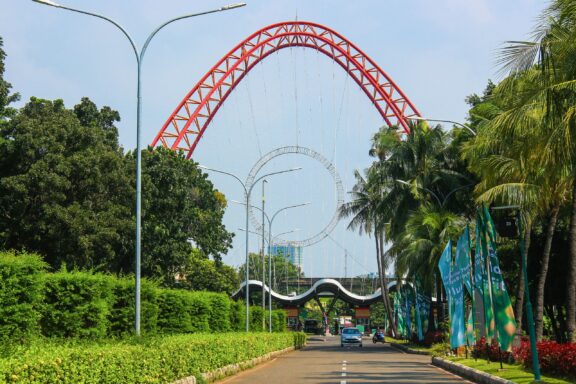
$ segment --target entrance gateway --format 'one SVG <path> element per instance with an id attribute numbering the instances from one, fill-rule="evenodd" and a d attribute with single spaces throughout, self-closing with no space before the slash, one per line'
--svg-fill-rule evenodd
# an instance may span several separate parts
<path id="1" fill-rule="evenodd" d="M 289 326 L 295 329 L 301 316 L 304 304 L 311 300 L 316 300 L 320 307 L 322 313 L 327 314 L 332 311 L 337 300 L 339 299 L 354 306 L 356 325 L 368 330 L 370 326 L 370 305 L 378 302 L 382 302 L 382 294 L 379 287 L 374 293 L 367 295 L 358 295 L 351 292 L 344 287 L 338 280 L 329 278 L 320 278 L 306 292 L 296 295 L 286 295 L 278 293 L 272 290 L 264 283 L 264 289 L 266 297 L 271 296 L 273 301 L 277 302 L 286 310 Z M 261 281 L 257 280 L 248 280 L 248 292 L 261 292 L 263 285 Z M 232 298 L 237 300 L 245 297 L 245 290 L 246 284 L 244 281 L 238 290 L 232 294 Z M 319 298 L 331 298 L 329 305 L 325 308 L 320 301 Z M 396 286 L 396 281 L 390 281 L 387 285 L 388 289 Z"/>
<path id="2" fill-rule="evenodd" d="M 285 48 L 298 47 L 310 48 L 327 56 L 344 69 L 347 73 L 362 90 L 382 118 L 383 124 L 389 127 L 397 126 L 407 134 L 410 132 L 409 120 L 422 116 L 405 94 L 376 63 L 354 44 L 335 31 L 317 23 L 297 21 L 290 21 L 273 24 L 254 33 L 237 45 L 212 67 L 182 100 L 167 120 L 151 144 L 152 148 L 159 145 L 175 150 L 182 150 L 186 152 L 186 158 L 191 158 L 203 134 L 221 106 L 246 74 L 261 61 L 273 53 Z M 322 279 L 315 284 L 305 293 L 294 296 L 286 296 L 272 292 L 273 298 L 287 306 L 298 306 L 312 298 L 316 298 L 319 292 L 328 295 L 333 295 L 332 306 L 338 297 L 360 308 L 365 308 L 381 298 L 381 292 L 377 291 L 370 295 L 360 296 L 348 291 L 335 279 Z M 233 298 L 245 289 L 262 288 L 263 283 L 258 281 L 243 282 Z M 366 311 L 360 310 L 359 318 L 365 318 Z"/>

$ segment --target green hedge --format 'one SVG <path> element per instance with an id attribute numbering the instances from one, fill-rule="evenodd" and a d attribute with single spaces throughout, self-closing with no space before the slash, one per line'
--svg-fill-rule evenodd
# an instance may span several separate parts
<path id="1" fill-rule="evenodd" d="M 109 321 L 110 326 L 109 333 L 115 336 L 119 336 L 133 333 L 134 329 L 135 307 L 134 309 L 135 297 L 135 283 L 133 277 L 125 277 L 121 278 L 113 279 L 113 303 L 110 310 Z M 159 311 L 158 302 L 159 290 L 156 284 L 142 278 L 141 283 L 141 330 L 142 334 L 153 334 L 157 332 L 157 324 Z"/>
<path id="2" fill-rule="evenodd" d="M 47 336 L 68 337 L 80 337 L 97 338 L 106 336 L 109 326 L 110 309 L 114 300 L 112 294 L 112 280 L 110 276 L 85 272 L 62 272 L 44 275 L 45 284 L 43 313 L 40 322 L 43 334 Z"/>
<path id="3" fill-rule="evenodd" d="M 227 332 L 231 330 L 230 318 L 231 306 L 231 301 L 226 294 L 216 293 L 210 293 L 206 293 L 208 301 L 210 313 L 210 330 L 213 332 Z"/>
<path id="4" fill-rule="evenodd" d="M 225 334 L 179 335 L 128 340 L 103 344 L 83 342 L 68 346 L 59 345 L 49 342 L 11 359 L 0 359 L 0 383 L 40 383 L 44 384 L 59 383 L 163 383 L 170 382 L 192 375 L 199 377 L 199 372 L 208 372 L 227 365 L 244 361 L 291 346 L 300 347 L 305 344 L 305 336 L 301 333 L 243 333 L 223 333 Z"/>
<path id="5" fill-rule="evenodd" d="M 38 256 L 0 253 L 0 343 L 5 340 L 4 344 L 24 344 L 25 340 L 41 334 L 48 337 L 81 338 L 100 338 L 108 336 L 123 336 L 133 334 L 134 312 L 134 277 L 119 277 L 89 272 L 67 272 L 45 273 L 45 265 Z M 146 335 L 158 333 L 195 333 L 245 331 L 245 307 L 243 301 L 235 302 L 224 294 L 160 288 L 154 283 L 143 279 L 141 287 L 141 332 Z M 265 322 L 265 330 L 268 330 L 268 312 L 263 312 L 261 307 L 255 306 L 250 309 L 250 330 L 262 331 L 262 318 Z M 284 311 L 278 310 L 273 312 L 272 325 L 274 332 L 285 332 L 286 317 Z"/>
<path id="6" fill-rule="evenodd" d="M 240 300 L 238 301 L 232 301 L 231 304 L 229 316 L 231 327 L 232 330 L 237 331 L 245 331 L 245 318 L 246 320 L 245 311 L 245 303 Z"/>
<path id="7" fill-rule="evenodd" d="M 40 305 L 43 299 L 43 281 L 41 277 L 46 265 L 38 255 L 17 255 L 11 252 L 0 252 L 0 344 L 16 340 L 22 343 L 39 334 Z"/>

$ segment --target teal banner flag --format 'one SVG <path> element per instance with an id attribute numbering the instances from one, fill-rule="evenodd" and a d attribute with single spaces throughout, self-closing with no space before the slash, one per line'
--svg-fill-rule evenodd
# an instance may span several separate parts
<path id="1" fill-rule="evenodd" d="M 488 210 L 484 205 L 483 210 L 485 235 L 489 258 L 489 272 L 494 314 L 499 344 L 501 349 L 507 351 L 511 351 L 516 328 L 516 324 L 512 307 L 499 264 L 499 262 L 496 251 L 496 233 L 493 222 Z"/>
<path id="2" fill-rule="evenodd" d="M 451 270 L 450 276 L 449 303 L 452 308 L 450 322 L 450 340 L 451 348 L 454 349 L 466 344 L 465 318 L 464 307 L 464 290 L 462 269 L 461 270 L 456 263 Z"/>
<path id="3" fill-rule="evenodd" d="M 473 296 L 473 291 L 471 275 L 471 266 L 470 247 L 469 230 L 467 226 L 463 233 L 458 240 L 457 244 L 456 255 L 456 266 L 460 271 L 462 278 L 462 280 L 468 292 L 471 297 Z"/>
<path id="4" fill-rule="evenodd" d="M 447 293 L 448 293 L 450 285 L 450 275 L 452 260 L 452 244 L 450 239 L 448 243 L 443 251 L 439 261 L 438 266 L 443 283 Z"/>

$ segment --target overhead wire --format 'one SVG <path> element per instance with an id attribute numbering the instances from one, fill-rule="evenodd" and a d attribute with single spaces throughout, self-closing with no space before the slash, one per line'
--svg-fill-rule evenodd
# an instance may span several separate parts
<path id="1" fill-rule="evenodd" d="M 256 122 L 254 110 L 253 103 L 250 90 L 250 76 L 246 75 L 243 82 L 245 84 L 245 88 L 247 93 L 250 113 L 252 121 L 253 128 L 255 135 L 256 140 L 259 154 L 260 157 L 262 157 L 262 152 L 258 130 L 256 124 Z"/>

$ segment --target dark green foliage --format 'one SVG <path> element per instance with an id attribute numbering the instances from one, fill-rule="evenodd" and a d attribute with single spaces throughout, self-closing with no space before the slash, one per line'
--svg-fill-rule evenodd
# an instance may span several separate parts
<path id="1" fill-rule="evenodd" d="M 207 292 L 206 294 L 208 298 L 209 303 L 210 315 L 210 330 L 213 332 L 226 332 L 231 330 L 230 317 L 231 305 L 231 301 L 227 295 L 223 294 L 215 293 L 211 293 Z"/>
<path id="2" fill-rule="evenodd" d="M 207 258 L 197 249 L 192 249 L 183 272 L 185 278 L 175 282 L 175 286 L 197 291 L 223 292 L 230 295 L 238 288 L 239 284 L 238 274 L 234 268 L 220 262 L 216 262 Z"/>
<path id="3" fill-rule="evenodd" d="M 84 115 L 89 108 L 95 110 L 101 124 L 107 127 L 113 122 L 114 113 L 105 108 L 98 112 L 94 104 L 86 98 L 72 111 L 65 108 L 61 100 L 51 101 L 33 98 L 8 122 L 0 126 L 0 244 L 6 248 L 31 250 L 44 256 L 46 262 L 56 269 L 65 264 L 70 267 L 117 270 L 121 258 L 128 254 L 127 239 L 133 237 L 133 220 L 131 216 L 133 188 L 121 152 L 116 144 L 110 144 L 110 129 L 103 127 Z"/>
<path id="4" fill-rule="evenodd" d="M 159 314 L 158 315 L 158 327 L 162 333 L 189 333 L 193 331 L 192 324 L 191 311 L 194 301 L 190 292 L 179 290 L 168 289 L 164 290 L 161 290 L 158 299 Z"/>
<path id="5" fill-rule="evenodd" d="M 8 105 L 20 99 L 20 95 L 18 93 L 10 94 L 10 92 L 12 85 L 4 80 L 4 76 L 5 68 L 4 62 L 6 55 L 3 49 L 3 40 L 0 36 L 0 124 L 2 124 L 6 118 L 9 118 L 14 115 L 15 111 L 13 108 L 9 108 Z"/>
<path id="6" fill-rule="evenodd" d="M 67 109 L 61 100 L 50 101 L 34 98 L 8 119 L 3 119 L 4 103 L 10 101 L 5 97 L 9 88 L 0 77 L 0 205 L 0 249 L 28 250 L 39 253 L 55 271 L 63 265 L 73 268 L 120 273 L 133 273 L 134 226 L 134 153 L 124 154 L 118 143 L 118 133 L 114 124 L 120 118 L 118 113 L 108 107 L 99 108 L 86 97 L 72 109 Z M 228 251 L 233 236 L 224 229 L 222 218 L 226 204 L 223 194 L 216 191 L 194 162 L 185 159 L 184 155 L 163 148 L 143 150 L 143 213 L 142 276 L 163 278 L 165 285 L 173 286 L 177 274 L 198 277 L 199 283 L 191 283 L 188 288 L 229 291 L 237 284 L 234 270 L 219 263 L 220 255 Z M 193 239 L 198 248 L 197 256 L 204 262 L 199 270 L 194 270 L 193 249 L 188 239 Z M 0 48 L 0 73 L 3 69 L 3 52 Z M 211 255 L 218 263 L 207 260 Z"/>
<path id="7" fill-rule="evenodd" d="M 38 323 L 39 319 L 39 307 L 42 301 L 43 280 L 41 276 L 46 266 L 39 256 L 33 255 L 18 255 L 7 252 L 0 252 L 0 345 L 7 342 L 14 343 L 23 342 L 39 333 Z"/>
<path id="8" fill-rule="evenodd" d="M 48 274 L 44 275 L 45 287 L 44 296 L 45 304 L 42 311 L 41 326 L 43 334 L 47 336 L 93 338 L 98 338 L 106 336 L 109 324 L 109 318 L 110 308 L 113 301 L 112 292 L 112 277 L 84 272 L 68 272 L 62 271 L 54 274 Z"/>
<path id="9" fill-rule="evenodd" d="M 261 333 L 257 334 L 245 333 L 207 335 L 177 335 L 99 343 L 77 343 L 70 345 L 61 342 L 57 344 L 47 341 L 29 351 L 9 359 L 0 359 L 0 383 L 18 383 L 35 384 L 70 383 L 98 384 L 103 383 L 168 383 L 193 375 L 202 381 L 200 372 L 209 372 L 228 365 L 250 360 L 268 353 L 290 347 L 299 348 L 305 344 L 305 336 L 301 333 Z"/>
<path id="10" fill-rule="evenodd" d="M 113 280 L 113 303 L 110 312 L 110 329 L 109 333 L 113 335 L 123 335 L 132 333 L 134 330 L 135 304 L 135 286 L 134 277 L 126 277 Z M 141 332 L 144 334 L 154 334 L 157 330 L 157 325 L 159 309 L 158 304 L 158 299 L 159 291 L 156 284 L 142 278 L 141 283 Z"/>
<path id="11" fill-rule="evenodd" d="M 160 147 L 153 150 L 150 148 L 143 151 L 143 206 L 144 212 L 143 221 L 142 268 L 144 275 L 161 274 L 167 284 L 171 284 L 178 273 L 185 274 L 190 262 L 192 247 L 188 239 L 192 238 L 204 257 L 212 256 L 215 260 L 219 261 L 222 253 L 226 253 L 231 245 L 232 234 L 226 231 L 222 223 L 222 219 L 226 205 L 226 201 L 223 195 L 214 189 L 206 174 L 202 173 L 194 162 L 187 160 L 183 154 Z"/>

